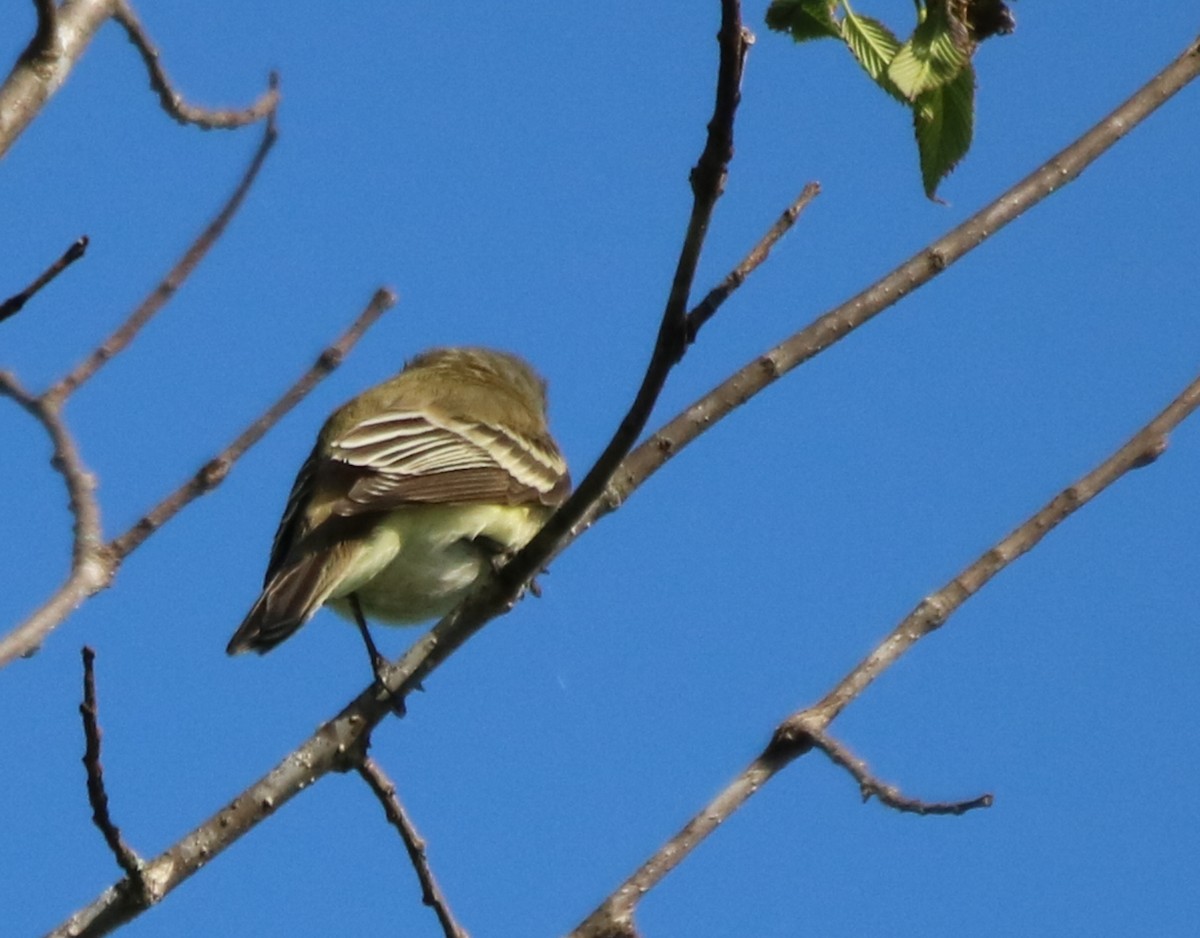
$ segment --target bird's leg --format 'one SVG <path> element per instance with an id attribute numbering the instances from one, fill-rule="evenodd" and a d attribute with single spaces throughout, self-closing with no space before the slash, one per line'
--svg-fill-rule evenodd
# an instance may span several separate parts
<path id="1" fill-rule="evenodd" d="M 391 700 L 393 712 L 402 717 L 406 714 L 406 707 L 402 698 L 398 696 L 389 688 L 384 679 L 383 670 L 387 664 L 387 660 L 378 650 L 370 633 L 357 593 L 350 593 L 348 599 L 355 621 L 369 656 L 376 683 L 385 691 Z"/>
<path id="2" fill-rule="evenodd" d="M 483 553 L 489 564 L 493 575 L 497 574 L 515 555 L 516 551 L 503 545 L 498 541 L 485 535 L 478 535 L 470 541 Z M 528 584 L 528 591 L 537 598 L 541 598 L 541 590 L 535 578 L 530 580 Z M 538 575 L 549 572 L 544 568 Z"/>

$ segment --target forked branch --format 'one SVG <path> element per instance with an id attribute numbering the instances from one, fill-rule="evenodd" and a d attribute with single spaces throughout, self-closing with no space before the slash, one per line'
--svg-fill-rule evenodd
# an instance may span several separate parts
<path id="1" fill-rule="evenodd" d="M 1175 400 L 1099 466 L 1067 488 L 982 555 L 938 591 L 922 600 L 881 642 L 818 703 L 792 715 L 778 727 L 765 749 L 721 792 L 672 837 L 572 933 L 570 938 L 594 938 L 630 926 L 639 900 L 780 771 L 797 758 L 819 748 L 858 777 L 854 759 L 825 734 L 830 723 L 879 676 L 924 637 L 944 625 L 951 614 L 1009 564 L 1038 544 L 1052 529 L 1131 470 L 1148 465 L 1165 450 L 1168 433 L 1200 405 L 1200 377 L 1196 378 Z M 990 795 L 968 801 L 938 805 L 936 811 L 919 811 L 919 803 L 902 797 L 894 807 L 926 813 L 956 813 L 990 804 Z M 879 796 L 886 787 L 876 782 L 868 792 Z"/>

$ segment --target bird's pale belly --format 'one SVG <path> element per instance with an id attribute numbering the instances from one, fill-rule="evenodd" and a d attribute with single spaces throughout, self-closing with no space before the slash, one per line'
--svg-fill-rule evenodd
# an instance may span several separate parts
<path id="1" fill-rule="evenodd" d="M 346 596 L 355 593 L 368 620 L 397 624 L 414 624 L 446 614 L 458 604 L 491 568 L 493 553 L 482 543 L 473 543 L 474 538 L 486 538 L 487 542 L 515 550 L 529 541 L 544 521 L 544 509 L 539 507 L 482 505 L 460 506 L 432 505 L 407 507 L 392 513 L 363 544 L 353 572 L 334 591 L 327 604 L 344 617 L 353 618 Z"/>

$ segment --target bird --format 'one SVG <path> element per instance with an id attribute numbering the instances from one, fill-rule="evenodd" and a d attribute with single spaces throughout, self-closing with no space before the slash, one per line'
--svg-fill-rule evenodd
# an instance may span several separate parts
<path id="1" fill-rule="evenodd" d="M 261 592 L 227 645 L 227 654 L 266 653 L 294 634 L 325 604 L 356 623 L 367 646 L 378 679 L 383 662 L 367 630 L 367 618 L 391 624 L 416 624 L 448 613 L 504 560 L 527 543 L 571 492 L 569 469 L 548 427 L 546 382 L 517 354 L 479 347 L 447 347 L 428 350 L 411 359 L 398 374 L 343 404 L 327 419 L 311 452 L 296 476 L 274 539 Z"/>

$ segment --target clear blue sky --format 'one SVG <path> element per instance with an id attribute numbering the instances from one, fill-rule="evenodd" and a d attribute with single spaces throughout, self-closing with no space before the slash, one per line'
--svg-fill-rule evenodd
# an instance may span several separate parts
<path id="1" fill-rule="evenodd" d="M 132 555 L 112 589 L 83 606 L 35 657 L 0 672 L 0 932 L 38 935 L 117 879 L 117 869 L 89 818 L 81 764 L 79 646 L 95 645 L 111 807 L 136 850 L 155 856 L 261 775 L 368 681 L 355 633 L 327 612 L 267 658 L 226 659 L 223 646 L 255 595 L 285 494 L 324 414 L 431 344 L 482 343 L 521 351 L 550 378 L 553 425 L 579 477 L 622 415 L 645 365 L 689 206 L 687 182 L 711 108 L 717 3 L 475 5 L 155 2 L 141 11 L 177 86 L 197 104 L 242 104 L 260 92 L 270 67 L 282 72 L 281 140 L 230 232 L 158 320 L 71 402 L 68 415 L 100 484 L 107 533 L 119 533 L 258 414 L 386 282 L 403 298 L 338 371 L 204 498 Z M 564 933 L 754 756 L 781 717 L 821 695 L 915 604 L 1117 445 L 1180 391 L 1200 366 L 1199 88 L 1187 89 L 1072 184 L 921 291 L 775 386 L 699 441 L 555 563 L 540 599 L 491 625 L 374 735 L 374 753 L 397 781 L 455 910 L 474 935 L 518 937 Z M 966 817 L 919 819 L 860 802 L 852 781 L 817 756 L 804 759 L 761 793 L 644 902 L 638 919 L 647 936 L 1192 934 L 1200 917 L 1199 740 L 1200 422 L 1176 432 L 1165 458 L 1119 483 L 1002 576 L 852 706 L 834 730 L 887 780 L 930 800 L 995 792 L 996 807 Z M 748 62 L 735 163 L 701 266 L 701 289 L 720 278 L 810 178 L 825 191 L 773 258 L 714 320 L 672 379 L 653 423 L 661 423 L 725 375 L 895 265 L 1067 144 L 1180 52 L 1200 25 L 1192 3 L 1115 14 L 1079 0 L 1023 2 L 1016 34 L 981 49 L 975 148 L 931 204 L 921 194 L 906 114 L 874 89 L 834 43 L 801 48 L 761 27 L 764 2 L 747 6 L 759 37 Z M 0 364 L 39 388 L 71 366 L 129 312 L 226 196 L 258 142 L 258 130 L 207 134 L 165 118 L 123 33 L 109 25 L 52 103 L 0 165 L 1 295 L 15 290 L 82 232 L 93 238 L 88 256 L 0 331 Z M 439 934 L 395 835 L 357 779 L 330 777 L 298 798 L 125 931 L 128 936 Z M 17 623 L 61 580 L 68 560 L 69 518 L 42 432 L 10 403 L 0 402 L 1 628 Z M 13 0 L 0 17 L 0 57 L 10 63 L 33 30 L 33 4 Z M 881 0 L 855 8 L 905 22 L 911 3 Z M 377 637 L 396 656 L 416 632 L 387 631 Z"/>

